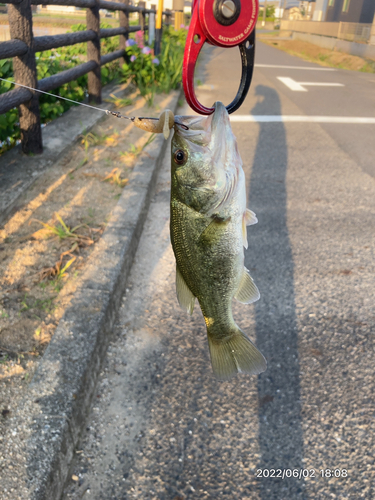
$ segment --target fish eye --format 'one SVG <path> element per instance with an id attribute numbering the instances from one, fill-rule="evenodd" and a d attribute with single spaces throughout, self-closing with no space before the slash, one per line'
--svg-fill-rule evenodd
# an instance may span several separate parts
<path id="1" fill-rule="evenodd" d="M 174 159 L 175 163 L 179 165 L 183 165 L 186 163 L 188 156 L 184 150 L 178 149 L 180 150 L 176 150 L 174 154 Z"/>

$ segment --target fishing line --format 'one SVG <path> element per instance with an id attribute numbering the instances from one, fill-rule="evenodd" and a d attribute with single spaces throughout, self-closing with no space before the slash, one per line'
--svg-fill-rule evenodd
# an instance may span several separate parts
<path id="1" fill-rule="evenodd" d="M 72 100 L 72 99 L 67 98 L 28 86 L 11 81 L 0 77 L 0 80 L 21 87 L 51 96 L 52 96 L 58 99 L 62 99 L 73 103 L 106 113 L 107 115 L 111 115 L 117 118 L 127 119 L 133 122 L 135 121 L 136 117 L 129 117 L 122 115 L 117 111 L 107 110 L 90 105 Z M 139 120 L 147 119 L 150 120 L 159 120 L 159 118 L 142 117 L 138 117 Z M 188 127 L 178 122 L 174 123 L 181 126 L 186 130 L 188 130 Z"/>

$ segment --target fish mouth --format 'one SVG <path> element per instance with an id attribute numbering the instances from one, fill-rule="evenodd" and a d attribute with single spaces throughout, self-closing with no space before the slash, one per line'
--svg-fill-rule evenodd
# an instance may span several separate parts
<path id="1" fill-rule="evenodd" d="M 214 112 L 208 116 L 201 115 L 185 116 L 175 116 L 175 131 L 182 137 L 196 143 L 196 144 L 207 145 L 214 140 L 218 147 L 223 139 L 225 141 L 231 134 L 231 129 L 229 115 L 226 108 L 222 102 L 218 101 L 214 103 Z"/>
<path id="2" fill-rule="evenodd" d="M 227 165 L 231 164 L 231 161 L 237 157 L 237 152 L 236 141 L 232 131 L 228 112 L 224 104 L 219 101 L 214 103 L 215 110 L 212 116 L 211 127 L 211 133 L 210 148 L 212 151 L 215 161 L 219 164 Z"/>
<path id="3" fill-rule="evenodd" d="M 225 129 L 230 128 L 230 123 L 228 111 L 223 103 L 219 101 L 214 103 L 215 112 L 211 115 L 212 119 L 211 126 L 211 132 L 215 133 L 217 129 Z"/>

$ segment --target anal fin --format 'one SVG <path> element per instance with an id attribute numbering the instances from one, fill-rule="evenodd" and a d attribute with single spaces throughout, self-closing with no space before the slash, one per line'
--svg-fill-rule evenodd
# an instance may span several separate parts
<path id="1" fill-rule="evenodd" d="M 256 301 L 260 298 L 260 294 L 258 289 L 246 268 L 244 269 L 239 287 L 234 297 L 238 301 L 245 304 L 249 304 Z"/>
<path id="2" fill-rule="evenodd" d="M 180 307 L 184 310 L 191 314 L 193 313 L 195 302 L 195 298 L 190 290 L 181 274 L 181 272 L 176 264 L 176 289 L 177 297 Z"/>

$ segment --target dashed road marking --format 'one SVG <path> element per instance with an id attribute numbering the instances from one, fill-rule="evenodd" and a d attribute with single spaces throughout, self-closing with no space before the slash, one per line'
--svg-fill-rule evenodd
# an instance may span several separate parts
<path id="1" fill-rule="evenodd" d="M 259 122 L 278 123 L 292 122 L 299 123 L 297 122 L 314 123 L 327 123 L 350 124 L 375 124 L 375 117 L 369 117 L 327 116 L 316 116 L 294 115 L 231 115 L 230 120 L 233 122 Z"/>
<path id="2" fill-rule="evenodd" d="M 290 89 L 293 91 L 307 92 L 308 90 L 304 87 L 307 86 L 319 86 L 340 87 L 344 86 L 344 85 L 340 83 L 320 82 L 298 82 L 293 79 L 289 77 L 277 77 L 277 79 L 283 83 Z"/>
<path id="3" fill-rule="evenodd" d="M 296 66 L 281 65 L 265 64 L 255 64 L 255 67 L 264 68 L 268 68 L 289 69 L 303 70 L 322 71 L 337 71 L 337 69 L 333 68 L 314 67 Z"/>

